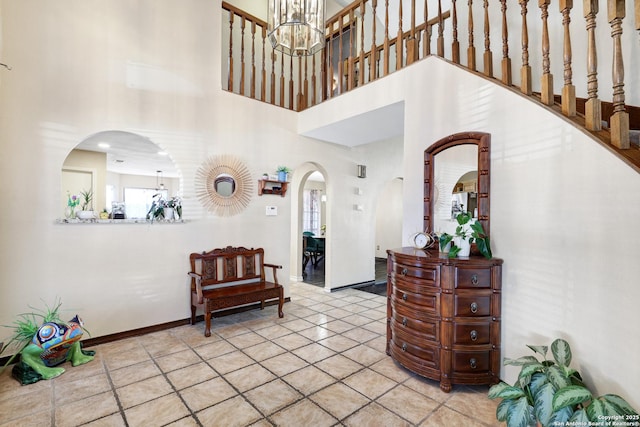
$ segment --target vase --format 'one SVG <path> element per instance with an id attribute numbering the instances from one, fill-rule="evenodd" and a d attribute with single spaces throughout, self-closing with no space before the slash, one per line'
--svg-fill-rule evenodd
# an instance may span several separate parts
<path id="1" fill-rule="evenodd" d="M 282 182 L 286 182 L 287 180 L 287 172 L 283 171 L 278 171 L 278 181 Z"/>
<path id="2" fill-rule="evenodd" d="M 469 240 L 464 238 L 459 237 L 455 237 L 454 240 L 455 245 L 459 248 L 460 248 L 460 250 L 457 255 L 459 257 L 469 257 L 471 245 Z"/>
<path id="3" fill-rule="evenodd" d="M 66 219 L 75 219 L 75 208 L 71 206 L 67 206 L 65 209 L 65 213 L 64 214 Z"/>
<path id="4" fill-rule="evenodd" d="M 164 219 L 167 220 L 173 220 L 175 217 L 175 212 L 174 208 L 166 207 L 163 209 L 164 215 Z"/>

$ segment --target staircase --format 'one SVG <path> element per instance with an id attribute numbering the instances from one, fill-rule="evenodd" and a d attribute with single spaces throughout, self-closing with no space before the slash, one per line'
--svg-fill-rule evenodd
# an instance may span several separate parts
<path id="1" fill-rule="evenodd" d="M 582 5 L 574 8 L 572 0 L 560 0 L 551 7 L 551 0 L 528 1 L 487 0 L 443 1 L 356 0 L 327 21 L 327 44 L 324 50 L 311 57 L 289 57 L 273 51 L 266 37 L 266 22 L 223 1 L 222 8 L 228 23 L 223 32 L 223 42 L 228 49 L 224 87 L 229 91 L 291 110 L 300 111 L 384 77 L 428 56 L 435 55 L 497 84 L 507 86 L 566 119 L 612 151 L 640 173 L 640 108 L 629 104 L 640 105 L 640 69 L 625 70 L 625 55 L 630 59 L 640 57 L 640 0 L 585 0 Z M 631 84 L 625 84 L 625 75 L 631 76 Z M 627 61 L 637 67 L 637 61 Z"/>

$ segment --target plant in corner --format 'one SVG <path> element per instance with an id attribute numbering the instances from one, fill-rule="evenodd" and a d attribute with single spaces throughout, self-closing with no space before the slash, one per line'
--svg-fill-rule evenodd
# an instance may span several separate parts
<path id="1" fill-rule="evenodd" d="M 485 234 L 482 224 L 478 221 L 473 221 L 472 215 L 468 212 L 462 212 L 455 217 L 458 224 L 454 236 L 447 233 L 442 233 L 439 238 L 440 247 L 443 251 L 450 242 L 452 244 L 448 254 L 449 258 L 455 258 L 461 251 L 460 240 L 468 241 L 469 244 L 475 243 L 478 249 L 483 256 L 488 259 L 492 258 L 489 236 Z M 459 243 L 456 245 L 455 238 L 459 238 Z"/>
<path id="2" fill-rule="evenodd" d="M 602 420 L 639 420 L 637 411 L 632 408 L 627 401 L 615 394 L 606 394 L 599 397 L 593 396 L 576 370 L 569 367 L 573 355 L 568 342 L 562 339 L 556 339 L 551 345 L 553 360 L 546 359 L 548 347 L 527 345 L 535 353 L 542 355 L 542 362 L 533 356 L 524 356 L 514 360 L 505 358 L 504 365 L 522 366 L 517 381 L 512 386 L 502 381 L 489 389 L 488 397 L 491 399 L 502 398 L 496 410 L 497 421 L 506 421 L 508 427 L 520 427 L 535 426 L 537 422 L 544 427 L 560 425 L 604 425 Z"/>

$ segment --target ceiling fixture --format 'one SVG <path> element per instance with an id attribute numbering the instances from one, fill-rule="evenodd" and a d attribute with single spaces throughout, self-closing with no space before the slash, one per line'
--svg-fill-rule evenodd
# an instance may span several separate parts
<path id="1" fill-rule="evenodd" d="M 292 56 L 303 56 L 312 55 L 321 50 L 325 44 L 325 0 L 268 0 L 268 36 L 274 49 Z"/>
<path id="2" fill-rule="evenodd" d="M 161 170 L 157 170 L 156 185 L 156 190 L 164 190 L 165 188 L 163 181 L 162 175 L 162 171 Z"/>

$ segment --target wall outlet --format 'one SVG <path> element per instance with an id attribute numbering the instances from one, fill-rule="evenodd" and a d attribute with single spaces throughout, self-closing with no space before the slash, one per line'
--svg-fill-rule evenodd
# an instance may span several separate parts
<path id="1" fill-rule="evenodd" d="M 269 216 L 277 216 L 277 206 L 266 206 L 266 215 Z"/>

